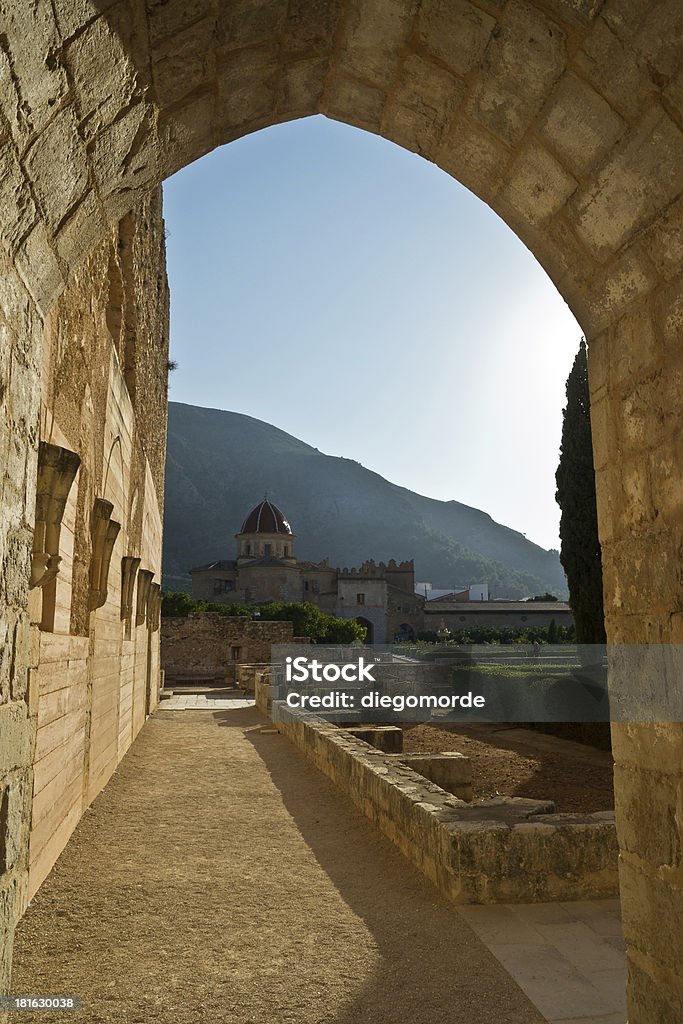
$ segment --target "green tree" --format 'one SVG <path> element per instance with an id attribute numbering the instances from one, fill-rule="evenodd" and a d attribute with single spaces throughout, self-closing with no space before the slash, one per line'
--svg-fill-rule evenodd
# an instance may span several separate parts
<path id="1" fill-rule="evenodd" d="M 261 605 L 251 611 L 258 610 L 263 620 L 283 620 L 292 622 L 295 636 L 309 637 L 314 643 L 322 644 L 331 643 L 350 643 L 365 638 L 366 629 L 354 620 L 338 619 L 321 611 L 317 606 L 307 602 L 300 603 L 270 603 Z"/>
<path id="2" fill-rule="evenodd" d="M 583 338 L 566 384 L 567 405 L 564 411 L 560 459 L 556 475 L 556 498 L 561 510 L 560 534 L 561 540 L 561 561 L 567 577 L 571 605 L 576 627 L 576 639 L 579 644 L 605 643 L 601 554 L 598 532 L 594 465 L 593 459 L 586 344 Z"/>
<path id="3" fill-rule="evenodd" d="M 214 603 L 208 603 L 193 599 L 190 595 L 184 592 L 167 592 L 163 594 L 162 617 L 186 617 L 193 613 L 208 613 L 226 616 L 256 617 L 265 621 L 292 621 L 294 636 L 307 637 L 317 644 L 346 644 L 365 640 L 366 629 L 354 620 L 339 619 L 324 613 L 315 605 L 304 602 L 296 603 L 274 602 L 257 605 Z"/>
<path id="4" fill-rule="evenodd" d="M 169 591 L 163 593 L 161 613 L 163 617 L 186 617 L 190 614 L 201 611 L 206 610 L 206 603 L 195 600 L 186 592 Z"/>

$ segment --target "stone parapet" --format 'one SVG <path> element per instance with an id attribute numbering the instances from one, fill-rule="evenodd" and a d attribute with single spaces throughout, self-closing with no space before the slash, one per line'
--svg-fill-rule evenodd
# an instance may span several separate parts
<path id="1" fill-rule="evenodd" d="M 333 724 L 277 706 L 277 728 L 351 799 L 356 806 L 455 904 L 564 901 L 614 897 L 618 892 L 617 863 L 618 852 L 613 812 L 603 812 L 585 815 L 553 813 L 553 803 L 519 798 L 498 798 L 471 805 L 447 792 L 404 763 L 405 759 L 382 753 Z"/>
<path id="2" fill-rule="evenodd" d="M 471 802 L 473 798 L 472 769 L 470 758 L 458 752 L 451 751 L 436 753 L 410 753 L 393 755 L 398 763 L 404 764 L 448 792 L 467 802 Z"/>
<path id="3" fill-rule="evenodd" d="M 250 664 L 241 664 L 236 667 L 236 681 L 248 694 L 255 694 L 256 680 L 265 673 L 269 673 L 270 667 L 270 663 L 254 663 Z"/>
<path id="4" fill-rule="evenodd" d="M 255 696 L 256 706 L 259 711 L 266 716 L 270 717 L 272 702 L 272 687 L 268 677 L 265 675 L 255 680 Z"/>
<path id="5" fill-rule="evenodd" d="M 348 727 L 348 732 L 353 736 L 386 753 L 397 754 L 403 752 L 403 730 L 397 726 L 387 725 L 389 726 L 360 726 Z"/>

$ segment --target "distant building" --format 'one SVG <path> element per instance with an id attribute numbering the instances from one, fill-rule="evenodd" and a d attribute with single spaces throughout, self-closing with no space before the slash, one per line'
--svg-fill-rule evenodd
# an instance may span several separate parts
<path id="1" fill-rule="evenodd" d="M 190 569 L 193 597 L 207 602 L 259 604 L 275 601 L 293 602 L 308 601 L 328 613 L 344 619 L 355 619 L 367 628 L 367 641 L 373 643 L 389 643 L 398 638 L 412 640 L 423 627 L 423 599 L 415 593 L 413 561 L 377 563 L 369 559 L 359 569 L 331 568 L 327 559 L 318 563 L 296 559 L 294 545 L 295 537 L 290 524 L 282 512 L 265 498 L 246 518 L 239 533 L 235 535 L 237 558 L 222 560 Z"/>
<path id="2" fill-rule="evenodd" d="M 453 601 L 489 601 L 488 583 L 472 584 L 463 590 L 441 589 L 434 588 L 431 582 L 420 582 L 415 584 L 415 593 L 425 598 L 426 601 L 449 599 Z"/>
<path id="3" fill-rule="evenodd" d="M 471 627 L 486 628 L 548 627 L 554 619 L 557 626 L 573 626 L 573 617 L 569 605 L 564 602 L 514 601 L 474 601 L 450 600 L 446 597 L 426 602 L 424 608 L 424 630 L 437 632 L 441 625 L 445 624 L 451 632 Z"/>

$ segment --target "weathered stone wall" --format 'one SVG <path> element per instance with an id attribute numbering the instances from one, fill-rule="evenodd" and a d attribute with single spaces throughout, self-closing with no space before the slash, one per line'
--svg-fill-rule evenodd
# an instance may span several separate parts
<path id="1" fill-rule="evenodd" d="M 77 453 L 81 461 L 66 504 L 60 535 L 61 564 L 55 584 L 54 615 L 47 625 L 43 611 L 48 588 L 31 590 L 29 608 L 33 622 L 29 679 L 29 710 L 35 730 L 33 789 L 29 859 L 29 897 L 35 892 L 54 863 L 86 807 L 106 783 L 157 700 L 159 672 L 158 638 L 150 606 L 137 622 L 137 607 L 127 621 L 122 618 L 122 558 L 140 557 L 140 567 L 161 580 L 161 490 L 163 483 L 168 345 L 168 290 L 166 280 L 160 191 L 137 206 L 86 259 L 45 320 L 40 415 L 40 439 Z M 96 498 L 113 504 L 112 518 L 121 524 L 111 557 L 106 601 L 96 609 L 91 608 L 92 514 Z"/>
<path id="2" fill-rule="evenodd" d="M 4 418 L 1 423 L 4 469 L 1 542 L 3 573 L 3 626 L 0 693 L 0 930 L 0 990 L 8 984 L 11 922 L 19 916 L 64 847 L 84 809 L 105 784 L 144 720 L 147 702 L 155 703 L 159 667 L 157 634 L 153 634 L 149 617 L 128 636 L 121 618 L 121 558 L 132 553 L 160 577 L 161 512 L 156 483 L 163 484 L 168 316 L 160 193 L 143 202 L 90 255 L 42 323 L 21 283 L 8 270 L 3 279 L 1 343 L 8 347 L 0 356 Z M 51 599 L 47 587 L 28 591 L 33 520 L 36 507 L 36 450 L 39 439 L 77 453 L 81 464 L 66 501 L 59 540 L 61 562 Z M 122 526 L 112 555 L 107 598 L 102 607 L 90 611 L 91 514 L 96 497 L 109 499 Z M 124 377 L 120 339 L 111 329 L 117 308 L 122 333 L 136 310 L 135 351 L 128 354 L 145 383 L 144 406 L 138 409 Z M 128 305 L 114 296 L 114 267 L 130 255 L 129 264 L 119 276 L 129 293 Z M 29 333 L 15 337 L 6 318 L 14 312 L 24 328 L 41 334 L 31 348 Z M 153 412 L 144 432 L 138 429 L 136 416 L 145 417 L 151 405 Z M 49 599 L 52 609 L 47 621 L 42 611 Z"/>
<path id="3" fill-rule="evenodd" d="M 270 663 L 243 663 L 237 665 L 235 671 L 235 680 L 238 686 L 242 688 L 248 696 L 255 695 L 257 681 L 269 674 L 270 668 Z"/>
<path id="4" fill-rule="evenodd" d="M 430 627 L 425 626 L 425 602 L 423 597 L 416 595 L 412 589 L 408 591 L 389 585 L 387 589 L 387 640 L 392 643 L 394 638 L 401 633 L 401 627 L 407 626 L 412 628 L 414 637 L 423 630 Z"/>
<path id="5" fill-rule="evenodd" d="M 2 663 L 2 717 L 10 755 L 5 774 L 14 784 L 26 777 L 25 668 L 29 660 L 26 599 L 38 427 L 38 370 L 41 360 L 41 321 L 85 258 L 161 179 L 220 144 L 274 123 L 319 112 L 380 134 L 438 164 L 493 207 L 536 255 L 574 311 L 588 337 L 599 513 L 609 640 L 620 642 L 680 642 L 683 619 L 680 561 L 683 544 L 683 496 L 680 484 L 683 274 L 683 80 L 681 48 L 683 10 L 678 0 L 507 0 L 420 0 L 264 1 L 54 0 L 53 4 L 7 0 L 0 37 L 0 218 L 2 323 L 0 439 L 8 455 L 0 523 L 3 598 L 11 632 Z M 664 728 L 616 728 L 618 828 L 622 850 L 622 892 L 631 967 L 630 1024 L 665 1024 L 682 1019 L 683 958 L 671 932 L 683 919 L 681 776 L 682 724 Z M 4 874 L 0 915 L 12 919 L 25 852 L 15 827 L 6 841 L 13 866 Z M 98 426 L 86 405 L 83 428 L 96 438 Z"/>
<path id="6" fill-rule="evenodd" d="M 1 482 L 0 529 L 0 992 L 6 991 L 9 977 L 13 926 L 25 909 L 28 896 L 28 841 L 30 820 L 32 735 L 27 697 L 28 669 L 31 648 L 27 604 L 30 569 L 38 435 L 39 367 L 42 327 L 31 298 L 4 251 L 0 253 L 0 462 Z"/>
<path id="7" fill-rule="evenodd" d="M 386 836 L 455 903 L 526 902 L 602 898 L 617 894 L 617 845 L 612 812 L 583 815 L 552 814 L 552 804 L 518 798 L 498 798 L 475 805 L 468 804 L 441 789 L 402 761 L 406 755 L 386 754 L 323 719 L 287 710 L 282 703 L 272 706 L 278 730 L 288 736 L 321 772 L 327 775 Z M 258 686 L 259 706 L 268 705 L 262 682 Z"/>
<path id="8" fill-rule="evenodd" d="M 240 567 L 239 574 L 239 588 L 232 600 L 257 603 L 273 601 L 296 602 L 303 600 L 301 573 L 296 567 L 281 567 L 275 568 L 255 565 L 251 566 L 247 564 Z"/>
<path id="9" fill-rule="evenodd" d="M 225 616 L 214 613 L 195 613 L 184 618 L 164 617 L 161 624 L 161 661 L 167 684 L 172 685 L 174 679 L 186 680 L 208 678 L 222 680 L 231 683 L 237 682 L 237 668 L 239 664 L 269 664 L 271 659 L 271 645 L 294 643 L 292 622 L 252 620 L 243 617 Z"/>
<path id="10" fill-rule="evenodd" d="M 192 599 L 213 603 L 231 604 L 237 602 L 237 570 L 235 561 L 225 560 L 222 564 L 218 561 L 217 568 L 205 570 L 195 569 L 191 572 L 192 594 Z"/>

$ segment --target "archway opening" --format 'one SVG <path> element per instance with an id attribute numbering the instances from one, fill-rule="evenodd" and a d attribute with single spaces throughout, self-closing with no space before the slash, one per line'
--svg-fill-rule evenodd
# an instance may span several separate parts
<path id="1" fill-rule="evenodd" d="M 355 621 L 366 630 L 364 641 L 365 645 L 371 645 L 375 643 L 375 631 L 374 622 L 363 616 L 357 616 Z"/>
<path id="2" fill-rule="evenodd" d="M 136 392 L 134 429 L 122 433 L 139 490 L 122 481 L 116 496 L 133 523 L 102 515 L 101 537 L 89 522 L 102 481 L 101 452 L 110 442 L 107 409 L 121 411 L 126 401 L 113 368 L 119 358 L 97 332 L 107 319 L 87 303 L 75 310 L 73 292 L 55 301 L 66 281 L 104 295 L 98 268 L 113 225 L 135 207 L 141 223 L 157 225 L 147 194 L 161 179 L 222 143 L 269 125 L 321 111 L 391 138 L 441 165 L 495 206 L 544 263 L 584 326 L 591 345 L 601 537 L 607 553 L 608 632 L 613 641 L 674 642 L 681 638 L 677 570 L 680 529 L 680 494 L 670 481 L 678 460 L 679 339 L 682 121 L 678 96 L 680 9 L 675 5 L 540 3 L 478 4 L 398 3 L 350 10 L 337 3 L 247 8 L 244 19 L 222 4 L 111 5 L 96 0 L 73 8 L 12 4 L 4 43 L 11 72 L 7 103 L 8 181 L 21 202 L 3 205 L 3 282 L 12 374 L 2 412 L 13 462 L 5 491 L 2 537 L 8 570 L 7 612 L 19 652 L 3 668 L 4 714 L 23 728 L 20 750 L 35 750 L 35 718 L 25 697 L 30 645 L 28 583 L 34 493 L 17 482 L 36 480 L 36 439 L 90 458 L 62 532 L 74 537 L 73 562 L 77 615 L 57 591 L 54 619 L 86 707 L 113 714 L 99 752 L 79 750 L 74 758 L 87 771 L 58 802 L 43 796 L 44 810 L 70 803 L 71 825 L 111 773 L 144 714 L 133 713 L 132 733 L 116 729 L 131 707 L 126 673 L 78 671 L 98 633 L 120 660 L 133 610 L 120 599 L 124 540 L 135 536 L 151 573 L 160 571 L 159 495 L 163 486 L 163 395 L 158 360 L 126 367 Z M 662 778 L 676 779 L 681 726 L 669 725 L 655 736 L 648 728 L 617 729 L 622 770 L 626 886 L 632 895 L 631 1015 L 636 1022 L 676 1015 L 680 1006 L 679 966 L 658 913 L 638 914 L 641 904 L 681 906 L 680 892 L 668 881 L 681 829 L 671 838 L 669 815 L 657 813 Z M 27 858 L 25 829 L 6 848 L 19 851 L 6 872 L 17 903 L 9 919 L 21 913 Z M 55 356 L 59 371 L 46 381 L 40 415 L 40 362 Z M 75 336 L 83 341 L 73 378 L 65 354 Z M 135 610 L 145 628 L 154 626 L 153 603 Z M 31 787 L 27 752 L 16 769 L 22 786 Z M 46 62 L 28 72 L 28 51 L 49 54 Z M 151 314 L 148 333 L 164 338 L 163 325 Z M 86 679 L 97 679 L 100 692 L 92 705 Z M 113 566 L 110 596 L 100 569 Z M 88 564 L 90 549 L 98 549 L 96 573 Z M 92 717 L 79 735 L 94 736 Z M 618 452 L 621 476 L 609 459 Z M 32 683 L 41 690 L 38 665 Z M 43 835 L 56 834 L 44 820 Z"/>

